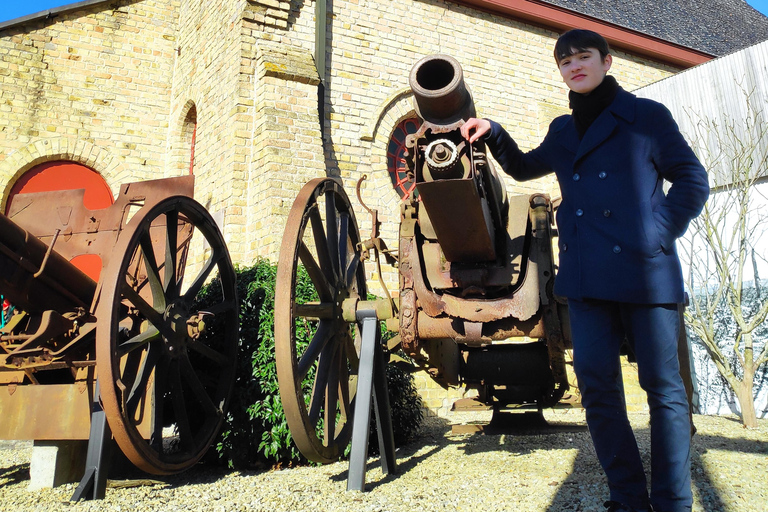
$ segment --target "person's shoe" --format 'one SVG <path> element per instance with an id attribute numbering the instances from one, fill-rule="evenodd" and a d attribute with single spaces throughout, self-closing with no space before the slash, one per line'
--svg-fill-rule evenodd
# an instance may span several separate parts
<path id="1" fill-rule="evenodd" d="M 644 510 L 635 509 L 616 501 L 606 501 L 603 506 L 608 510 L 605 512 L 653 512 L 653 509 L 649 507 L 648 509 Z"/>

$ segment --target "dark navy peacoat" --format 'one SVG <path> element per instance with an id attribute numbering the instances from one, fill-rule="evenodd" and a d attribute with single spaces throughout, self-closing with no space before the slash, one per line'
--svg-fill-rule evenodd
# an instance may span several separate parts
<path id="1" fill-rule="evenodd" d="M 491 121 L 492 128 L 485 140 L 490 150 L 505 172 L 518 181 L 534 179 L 555 171 L 563 197 L 556 216 L 559 235 L 559 269 L 555 284 L 555 294 L 576 299 L 589 298 L 641 304 L 681 303 L 684 299 L 683 279 L 680 262 L 675 249 L 675 240 L 685 232 L 690 221 L 700 213 L 709 193 L 707 173 L 681 134 L 668 109 L 658 102 L 639 98 L 621 89 L 615 99 L 592 124 L 580 140 L 572 117 L 567 115 L 556 118 L 551 124 L 547 135 L 539 147 L 527 153 L 522 153 L 515 142 L 499 124 Z M 666 194 L 663 189 L 664 179 L 672 184 Z"/>

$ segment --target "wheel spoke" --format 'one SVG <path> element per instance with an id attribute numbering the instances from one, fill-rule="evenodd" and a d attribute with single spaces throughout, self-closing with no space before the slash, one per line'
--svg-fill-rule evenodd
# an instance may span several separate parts
<path id="1" fill-rule="evenodd" d="M 147 274 L 147 280 L 149 283 L 154 305 L 160 311 L 164 310 L 166 306 L 166 300 L 164 288 L 160 278 L 159 271 L 149 230 L 141 234 L 140 243 L 139 241 L 144 261 Z"/>
<path id="2" fill-rule="evenodd" d="M 158 453 L 162 453 L 163 449 L 163 438 L 162 434 L 164 418 L 164 396 L 166 392 L 168 363 L 167 365 L 167 360 L 160 359 L 155 372 L 154 383 L 154 400 L 151 431 L 150 446 Z"/>
<path id="3" fill-rule="evenodd" d="M 316 203 L 311 206 L 308 212 L 309 219 L 311 224 L 313 241 L 317 251 L 318 261 L 319 266 L 325 275 L 327 281 L 331 282 L 335 281 L 334 272 L 334 268 L 331 262 L 331 256 L 329 250 L 325 231 L 317 204 Z"/>
<path id="4" fill-rule="evenodd" d="M 355 283 L 357 271 L 360 262 L 359 257 L 355 254 L 352 258 L 346 270 L 345 279 L 345 285 L 348 289 L 352 289 Z"/>
<path id="5" fill-rule="evenodd" d="M 126 282 L 123 281 L 120 292 L 151 324 L 157 328 L 164 337 L 171 339 L 174 335 L 173 331 L 169 329 L 164 320 L 162 314 L 158 312 L 151 306 L 137 293 L 135 289 Z"/>
<path id="6" fill-rule="evenodd" d="M 347 255 L 348 257 L 347 247 L 349 231 L 349 212 L 344 212 L 339 214 L 339 232 L 338 243 L 339 265 L 339 275 L 341 278 L 345 277 L 344 271 L 347 267 Z"/>
<path id="7" fill-rule="evenodd" d="M 226 355 L 221 353 L 206 345 L 199 340 L 187 344 L 188 348 L 210 360 L 218 366 L 223 367 L 227 366 L 230 360 Z"/>
<path id="8" fill-rule="evenodd" d="M 324 320 L 333 320 L 335 308 L 332 302 L 319 303 L 313 302 L 315 303 L 294 304 L 293 311 L 294 316 L 298 318 L 306 318 Z"/>
<path id="9" fill-rule="evenodd" d="M 350 391 L 351 381 L 349 371 L 347 367 L 345 359 L 342 356 L 340 363 L 340 369 L 338 382 L 339 396 L 339 412 L 340 414 L 339 425 L 346 424 L 348 420 L 352 416 L 351 412 Z M 356 378 L 354 384 L 356 387 Z"/>
<path id="10" fill-rule="evenodd" d="M 176 273 L 177 269 L 177 262 L 176 260 L 178 248 L 178 210 L 171 210 L 166 215 L 166 238 L 164 278 L 163 287 L 169 297 L 176 297 L 178 294 L 178 286 Z"/>
<path id="11" fill-rule="evenodd" d="M 190 426 L 189 419 L 185 404 L 185 400 L 180 371 L 178 364 L 173 364 L 169 377 L 170 390 L 172 395 L 171 400 L 179 436 L 181 440 L 181 444 L 188 449 L 194 446 L 192 430 Z"/>
<path id="12" fill-rule="evenodd" d="M 133 418 L 141 398 L 147 396 L 147 386 L 149 379 L 159 360 L 162 352 L 162 347 L 154 345 L 150 345 L 145 356 L 142 361 L 140 367 L 137 372 L 135 380 L 126 400 L 126 416 Z"/>
<path id="13" fill-rule="evenodd" d="M 338 396 L 338 387 L 339 369 L 341 352 L 336 345 L 330 366 L 330 370 L 326 390 L 324 432 L 325 445 L 330 445 L 335 438 L 336 426 L 336 419 Z"/>
<path id="14" fill-rule="evenodd" d="M 359 367 L 359 355 L 353 339 L 348 327 L 341 337 L 342 350 L 350 367 L 350 369 L 353 375 L 357 375 Z"/>
<path id="15" fill-rule="evenodd" d="M 324 398 L 327 392 L 329 372 L 332 364 L 334 348 L 331 346 L 322 352 L 319 359 L 317 370 L 313 384 L 312 393 L 308 414 L 311 425 L 317 425 L 321 408 L 324 404 Z"/>
<path id="16" fill-rule="evenodd" d="M 145 331 L 121 343 L 117 347 L 117 354 L 119 358 L 130 352 L 143 347 L 160 338 L 160 332 L 154 325 L 150 325 Z"/>
<path id="17" fill-rule="evenodd" d="M 326 301 L 332 301 L 334 293 L 325 275 L 304 242 L 300 241 L 299 257 L 316 289 L 321 300 Z"/>
<path id="18" fill-rule="evenodd" d="M 191 286 L 184 295 L 189 302 L 193 301 L 206 281 L 211 272 L 225 253 L 218 249 L 215 248 L 210 258 L 206 261 L 205 265 L 198 275 L 195 278 Z"/>
<path id="19" fill-rule="evenodd" d="M 334 272 L 334 276 L 340 276 L 338 246 L 338 235 L 337 214 L 334 193 L 332 190 L 325 193 L 326 225 L 326 234 L 331 264 Z"/>
<path id="20" fill-rule="evenodd" d="M 208 306 L 203 310 L 200 311 L 200 313 L 206 313 L 214 316 L 224 313 L 232 311 L 236 309 L 237 305 L 234 299 L 226 299 L 221 302 L 212 306 Z"/>
<path id="21" fill-rule="evenodd" d="M 180 357 L 180 371 L 182 379 L 189 385 L 195 397 L 202 407 L 203 411 L 206 416 L 218 416 L 220 412 L 219 408 L 212 402 L 207 390 L 204 387 L 191 363 L 187 357 Z"/>
<path id="22" fill-rule="evenodd" d="M 132 286 L 126 282 L 121 283 L 120 293 L 151 323 L 156 326 L 163 324 L 163 320 L 162 313 L 156 310 L 153 306 L 146 302 Z"/>
<path id="23" fill-rule="evenodd" d="M 332 327 L 334 322 L 328 321 L 320 321 L 318 328 L 313 337 L 306 350 L 299 360 L 297 367 L 297 382 L 301 382 L 307 374 L 313 363 L 317 360 L 327 343 L 333 335 Z"/>

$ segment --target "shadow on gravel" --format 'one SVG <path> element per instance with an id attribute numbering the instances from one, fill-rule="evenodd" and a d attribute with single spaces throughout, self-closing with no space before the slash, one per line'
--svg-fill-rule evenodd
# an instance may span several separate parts
<path id="1" fill-rule="evenodd" d="M 153 475 L 145 472 L 135 467 L 119 449 L 115 443 L 112 447 L 111 461 L 108 476 L 108 488 L 118 487 L 122 488 L 148 486 L 163 486 L 169 488 L 182 488 L 187 485 L 212 484 L 235 472 L 236 471 L 216 464 L 202 462 L 198 463 L 187 470 L 177 474 L 167 475 Z M 244 475 L 262 472 L 260 471 L 239 471 Z"/>
<path id="2" fill-rule="evenodd" d="M 397 450 L 398 473 L 384 476 L 375 481 L 371 480 L 371 470 L 380 468 L 380 459 L 371 459 L 368 464 L 366 490 L 370 491 L 383 484 L 406 478 L 409 471 L 450 445 L 458 445 L 467 455 L 493 451 L 505 451 L 517 455 L 524 455 L 542 450 L 562 450 L 577 449 L 573 465 L 564 481 L 547 483 L 558 488 L 546 512 L 597 512 L 603 509 L 596 502 L 602 503 L 603 495 L 608 500 L 609 490 L 592 445 L 587 428 L 584 424 L 539 424 L 531 417 L 523 417 L 517 412 L 517 416 L 505 417 L 484 426 L 483 430 L 472 435 L 452 436 L 450 424 L 446 421 L 433 419 L 432 424 L 421 437 Z M 705 512 L 723 512 L 729 508 L 718 490 L 715 478 L 702 457 L 710 451 L 728 451 L 747 454 L 768 455 L 768 441 L 762 441 L 697 434 L 692 441 L 692 484 L 698 497 L 697 501 Z M 650 474 L 650 429 L 646 428 L 634 429 L 647 474 Z M 335 482 L 346 481 L 349 472 L 345 470 L 329 478 Z"/>
<path id="3" fill-rule="evenodd" d="M 25 480 L 29 480 L 29 474 L 30 464 L 19 464 L 21 465 L 16 465 L 6 468 L 0 468 L 0 488 L 7 485 L 16 484 Z"/>
<path id="4" fill-rule="evenodd" d="M 728 451 L 749 454 L 768 455 L 768 441 L 761 441 L 698 434 L 693 437 L 692 444 L 692 477 L 693 485 L 698 491 L 705 512 L 720 512 L 727 509 L 718 491 L 711 473 L 702 457 L 710 450 L 719 451 Z M 738 480 L 730 483 L 738 485 Z"/>
<path id="5" fill-rule="evenodd" d="M 403 446 L 396 448 L 396 454 L 397 472 L 384 475 L 380 480 L 370 481 L 370 471 L 381 467 L 381 458 L 369 459 L 367 466 L 365 490 L 370 491 L 383 484 L 391 482 L 403 477 L 420 463 L 437 453 L 450 444 L 449 440 L 441 433 L 450 429 L 449 423 L 443 419 L 432 418 L 432 425 L 422 433 L 419 437 Z M 333 482 L 346 482 L 348 478 L 348 469 L 330 477 Z M 423 447 L 433 445 L 427 452 L 416 455 Z M 343 461 L 348 465 L 349 461 Z M 436 430 L 440 434 L 435 434 Z"/>
<path id="6" fill-rule="evenodd" d="M 710 450 L 727 451 L 749 454 L 768 455 L 768 441 L 758 441 L 697 434 L 692 441 L 692 486 L 699 497 L 697 501 L 706 512 L 722 512 L 728 509 L 718 489 L 714 478 L 702 457 Z M 578 451 L 570 476 L 561 485 L 547 512 L 578 512 L 590 510 L 582 508 L 578 500 L 574 501 L 580 487 L 584 485 L 584 474 L 600 475 L 601 480 L 604 475 L 590 443 L 590 449 Z M 635 429 L 635 433 L 646 470 L 646 474 L 650 474 L 650 429 Z M 609 489 L 605 483 L 603 495 L 608 496 Z"/>
<path id="7" fill-rule="evenodd" d="M 366 491 L 370 491 L 381 485 L 407 477 L 408 472 L 430 457 L 451 445 L 459 445 L 466 455 L 492 451 L 506 451 L 519 455 L 554 447 L 565 449 L 574 447 L 567 435 L 556 441 L 549 436 L 568 434 L 577 434 L 588 435 L 585 424 L 556 423 L 548 424 L 537 414 L 533 415 L 526 413 L 500 413 L 487 425 L 475 425 L 475 435 L 460 436 L 474 432 L 452 432 L 452 424 L 441 418 L 431 418 L 431 424 L 419 438 L 397 450 L 397 473 L 386 475 L 375 481 L 370 480 L 371 469 L 380 468 L 380 459 L 370 459 L 367 468 Z M 348 469 L 330 477 L 332 481 L 343 482 L 348 479 Z M 482 439 L 486 440 L 504 435 L 504 440 L 498 443 L 474 442 Z M 426 452 L 419 453 L 426 445 L 430 447 Z M 455 434 L 462 437 L 450 437 Z"/>

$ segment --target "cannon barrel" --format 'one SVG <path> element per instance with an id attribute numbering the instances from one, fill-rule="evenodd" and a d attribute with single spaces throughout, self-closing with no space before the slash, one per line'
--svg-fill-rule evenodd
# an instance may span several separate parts
<path id="1" fill-rule="evenodd" d="M 70 312 L 77 307 L 89 308 L 96 290 L 96 282 L 47 245 L 20 227 L 4 215 L 0 214 L 0 293 L 17 307 L 30 313 L 37 313 L 48 310 L 54 310 L 60 313 Z"/>
<path id="2" fill-rule="evenodd" d="M 459 131 L 461 125 L 476 114 L 472 96 L 464 80 L 462 68 L 454 58 L 446 55 L 433 55 L 420 59 L 412 69 L 409 79 L 414 98 L 415 109 L 424 122 L 419 131 L 408 139 L 406 144 L 409 149 L 408 162 L 413 167 L 417 190 L 426 213 L 420 212 L 419 219 L 423 231 L 433 231 L 447 261 L 461 263 L 473 263 L 495 261 L 504 240 L 497 238 L 497 234 L 504 233 L 504 205 L 506 197 L 503 186 L 487 160 L 483 143 L 479 142 L 472 146 L 463 139 Z"/>
<path id="3" fill-rule="evenodd" d="M 464 81 L 462 68 L 455 58 L 445 55 L 432 55 L 423 58 L 414 65 L 409 77 L 410 86 L 414 95 L 416 111 L 422 119 L 436 125 L 447 125 L 476 116 L 472 96 Z"/>

